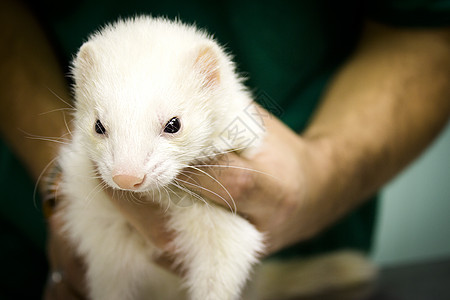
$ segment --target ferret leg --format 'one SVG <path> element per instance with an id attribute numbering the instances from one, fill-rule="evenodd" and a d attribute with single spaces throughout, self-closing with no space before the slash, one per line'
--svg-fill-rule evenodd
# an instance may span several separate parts
<path id="1" fill-rule="evenodd" d="M 171 211 L 171 219 L 169 223 L 170 228 L 176 232 L 176 236 L 173 242 L 175 247 L 180 264 L 186 269 L 186 275 L 184 281 L 188 288 L 191 299 L 218 300 L 227 300 L 238 299 L 241 291 L 249 275 L 252 265 L 257 262 L 257 256 L 263 249 L 263 235 L 252 225 L 242 218 L 222 208 L 206 205 L 202 203 L 196 203 L 189 207 L 176 208 Z"/>

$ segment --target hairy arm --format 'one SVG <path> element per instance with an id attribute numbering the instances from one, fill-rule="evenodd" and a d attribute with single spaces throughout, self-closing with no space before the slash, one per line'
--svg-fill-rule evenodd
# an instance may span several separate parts
<path id="1" fill-rule="evenodd" d="M 367 24 L 359 46 L 350 59 L 346 62 L 330 84 L 319 108 L 306 131 L 300 135 L 291 131 L 273 117 L 266 118 L 267 138 L 263 150 L 250 161 L 229 153 L 230 165 L 257 170 L 273 175 L 277 180 L 263 174 L 234 168 L 221 168 L 210 171 L 230 192 L 237 204 L 238 212 L 246 217 L 267 234 L 270 253 L 302 240 L 312 237 L 358 206 L 418 155 L 438 133 L 448 120 L 450 113 L 450 29 L 397 29 L 375 24 Z M 199 175 L 189 180 L 206 187 L 227 198 L 227 193 L 213 181 Z M 202 193 L 222 205 L 224 200 L 211 193 Z"/>
<path id="2" fill-rule="evenodd" d="M 0 8 L 0 97 L 1 101 L 0 118 L 0 133 L 13 150 L 24 163 L 33 177 L 37 179 L 46 166 L 56 155 L 57 143 L 32 139 L 31 134 L 55 139 L 60 137 L 66 131 L 64 123 L 64 116 L 59 110 L 68 106 L 57 98 L 59 97 L 67 101 L 69 98 L 68 87 L 54 53 L 48 41 L 39 24 L 25 7 L 21 5 L 19 1 L 1 1 Z"/>
<path id="3" fill-rule="evenodd" d="M 231 165 L 244 168 L 220 168 L 210 171 L 232 194 L 240 213 L 268 235 L 270 253 L 316 234 L 350 211 L 381 186 L 424 149 L 448 119 L 450 110 L 450 45 L 449 30 L 406 30 L 370 25 L 366 29 L 360 46 L 331 83 L 320 108 L 307 130 L 301 135 L 294 133 L 274 117 L 266 117 L 267 137 L 263 151 L 249 161 L 232 153 L 227 158 Z M 18 128 L 32 134 L 59 138 L 64 131 L 64 119 L 61 113 L 39 114 L 66 107 L 50 90 L 64 99 L 69 98 L 65 81 L 48 43 L 35 20 L 20 6 L 3 0 L 0 9 L 1 90 L 0 130 L 3 136 L 29 168 L 36 179 L 49 161 L 55 157 L 57 148 L 52 144 L 28 139 Z M 148 217 L 159 213 L 151 204 L 148 209 L 112 200 L 139 231 L 162 248 L 171 238 L 162 228 L 154 228 L 151 223 L 162 218 Z M 58 220 L 51 220 L 50 258 L 53 268 L 62 268 L 68 277 L 77 272 L 78 265 L 74 265 L 73 257 L 61 236 L 57 234 Z M 214 181 L 200 175 L 189 179 L 213 191 L 225 198 L 229 197 Z M 75 290 L 84 291 L 79 274 L 65 280 L 76 285 Z M 211 193 L 204 193 L 207 197 L 222 205 L 224 200 Z M 64 285 L 58 285 L 60 290 L 53 293 L 63 293 Z M 252 172 L 245 169 L 254 169 L 262 172 Z"/>
<path id="4" fill-rule="evenodd" d="M 354 55 L 337 75 L 329 87 L 322 104 L 309 127 L 303 135 L 304 142 L 316 152 L 314 183 L 307 183 L 311 187 L 309 197 L 321 205 L 322 222 L 316 230 L 320 230 L 329 223 L 343 215 L 377 190 L 411 161 L 427 146 L 445 124 L 450 116 L 450 29 L 440 30 L 396 29 L 374 24 L 368 24 L 359 47 Z"/>
<path id="5" fill-rule="evenodd" d="M 59 144 L 54 142 L 32 139 L 30 135 L 35 135 L 55 139 L 61 137 L 67 130 L 63 111 L 67 110 L 67 105 L 58 98 L 62 98 L 66 101 L 70 98 L 67 83 L 51 46 L 39 24 L 27 8 L 18 1 L 1 0 L 0 5 L 0 131 L 3 138 L 28 169 L 32 177 L 36 180 L 44 170 L 49 162 L 56 157 Z M 75 257 L 73 248 L 59 231 L 61 225 L 59 220 L 52 217 L 49 221 L 49 232 L 48 253 L 51 270 L 60 270 L 64 272 L 64 277 L 61 283 L 47 286 L 45 299 L 81 299 L 75 295 L 84 293 L 83 272 L 82 263 Z M 28 204 L 32 205 L 31 198 Z"/>

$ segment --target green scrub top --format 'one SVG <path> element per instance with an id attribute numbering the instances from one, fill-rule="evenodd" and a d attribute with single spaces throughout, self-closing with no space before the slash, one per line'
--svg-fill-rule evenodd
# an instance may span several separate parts
<path id="1" fill-rule="evenodd" d="M 395 0 L 351 1 L 248 1 L 141 1 L 137 0 L 119 1 L 98 0 L 73 2 L 68 5 L 65 1 L 43 0 L 29 3 L 48 33 L 66 71 L 69 71 L 70 61 L 89 34 L 107 22 L 113 21 L 120 17 L 130 17 L 142 14 L 177 18 L 207 30 L 234 55 L 240 73 L 248 78 L 247 85 L 254 93 L 255 99 L 294 130 L 300 133 L 305 129 L 312 113 L 316 108 L 327 84 L 334 73 L 352 52 L 358 40 L 364 20 L 368 19 L 395 26 L 441 26 L 450 24 L 450 1 Z M 44 256 L 45 226 L 39 205 L 33 201 L 34 183 L 30 181 L 24 170 L 4 144 L 0 144 L 0 183 L 1 187 L 0 214 L 2 244 L 1 257 L 2 262 L 0 299 L 39 298 L 47 270 Z M 370 249 L 375 218 L 376 201 L 371 200 L 315 238 L 281 251 L 275 256 L 282 257 L 305 255 L 342 248 L 355 248 L 365 251 Z"/>

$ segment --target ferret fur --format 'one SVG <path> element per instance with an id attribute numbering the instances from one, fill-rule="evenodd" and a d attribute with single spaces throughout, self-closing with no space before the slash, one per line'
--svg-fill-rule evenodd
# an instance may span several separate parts
<path id="1" fill-rule="evenodd" d="M 242 291 L 252 273 L 252 268 L 264 250 L 264 236 L 250 223 L 233 212 L 203 201 L 173 184 L 177 175 L 188 166 L 220 153 L 235 150 L 248 157 L 258 150 L 264 135 L 264 128 L 250 96 L 236 72 L 229 55 L 208 35 L 192 26 L 160 18 L 138 17 L 109 25 L 92 35 L 79 51 L 73 63 L 73 70 L 75 102 L 74 127 L 71 143 L 62 149 L 59 161 L 63 171 L 63 180 L 59 191 L 61 196 L 67 199 L 67 206 L 60 212 L 65 225 L 64 230 L 87 265 L 87 281 L 90 298 L 97 300 L 158 299 L 231 300 L 242 298 Z M 112 179 L 115 173 L 146 177 L 144 183 L 131 193 L 138 193 L 149 201 L 158 201 L 162 207 L 167 207 L 168 229 L 176 233 L 172 245 L 177 255 L 177 262 L 185 272 L 179 277 L 155 264 L 153 259 L 161 254 L 160 250 L 138 234 L 110 201 L 104 189 L 105 184 L 114 189 L 121 189 Z M 274 292 L 264 278 L 272 278 L 275 271 L 259 266 L 253 283 L 248 285 L 245 298 L 264 299 L 272 297 Z M 180 131 L 173 134 L 164 133 L 164 126 L 173 117 L 178 117 L 181 123 Z M 94 131 L 97 119 L 101 121 L 106 131 L 102 136 Z M 267 297 L 261 294 L 263 290 L 270 290 Z"/>

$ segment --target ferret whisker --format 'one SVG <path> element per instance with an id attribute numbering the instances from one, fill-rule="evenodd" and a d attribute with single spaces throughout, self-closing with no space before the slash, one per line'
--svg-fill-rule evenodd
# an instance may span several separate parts
<path id="1" fill-rule="evenodd" d="M 119 196 L 121 195 L 117 195 L 122 191 L 113 188 L 112 191 L 112 195 L 110 196 L 114 199 L 122 198 Z"/>
<path id="2" fill-rule="evenodd" d="M 91 201 L 92 202 L 95 198 L 96 194 L 98 194 L 102 192 L 108 188 L 108 186 L 105 182 L 101 181 L 100 181 L 94 189 L 95 190 L 92 190 L 96 192 L 89 196 L 88 200 L 89 206 Z"/>
<path id="3" fill-rule="evenodd" d="M 195 158 L 196 160 L 204 157 L 208 157 L 215 156 L 217 152 L 217 148 L 213 146 L 209 146 L 202 148 L 201 154 L 197 153 L 199 152 L 198 149 L 187 151 L 181 152 L 176 154 L 176 157 L 180 158 L 180 159 L 188 157 L 195 156 Z"/>
<path id="4" fill-rule="evenodd" d="M 71 136 L 71 132 L 68 132 L 64 133 L 62 136 L 61 134 L 61 138 L 65 137 L 64 138 L 67 136 Z M 67 139 L 69 139 L 68 137 Z"/>
<path id="5" fill-rule="evenodd" d="M 202 173 L 209 177 L 219 185 L 227 194 L 232 202 L 233 206 L 233 208 L 231 208 L 230 204 L 222 197 L 223 199 L 227 204 L 230 208 L 232 212 L 237 213 L 237 208 L 234 199 L 229 192 L 222 183 L 215 178 L 211 175 L 197 167 L 189 166 L 189 167 Z"/>
<path id="6" fill-rule="evenodd" d="M 196 175 L 199 173 L 193 172 L 185 169 L 181 171 L 180 174 L 185 175 L 183 176 L 190 177 L 188 178 L 195 180 L 190 176 L 186 174 Z"/>
<path id="7" fill-rule="evenodd" d="M 92 178 L 101 178 L 101 177 L 100 173 L 96 170 L 92 169 L 94 170 L 89 170 L 89 172 L 86 172 L 86 174 L 79 175 L 81 176 L 85 176 L 87 175 L 91 177 Z"/>
<path id="8" fill-rule="evenodd" d="M 55 109 L 40 113 L 39 114 L 39 115 L 43 115 L 50 114 L 56 112 L 63 112 L 67 111 L 72 112 L 76 110 L 73 108 L 57 108 L 59 109 Z"/>
<path id="9" fill-rule="evenodd" d="M 93 170 L 89 172 L 85 172 L 87 173 L 79 176 L 82 177 L 89 176 L 89 178 L 94 179 L 98 179 L 102 181 L 103 181 L 101 176 L 97 171 Z"/>
<path id="10" fill-rule="evenodd" d="M 216 157 L 222 155 L 229 154 L 227 153 L 237 152 L 246 149 L 246 147 L 239 147 L 241 148 L 236 148 L 220 151 L 216 151 L 212 152 L 209 154 L 201 156 L 196 157 L 197 160 L 199 160 L 203 158 L 209 158 Z M 218 149 L 213 146 L 212 148 L 216 150 Z"/>
<path id="11" fill-rule="evenodd" d="M 38 135 L 27 132 L 25 130 L 19 129 L 20 131 L 26 135 L 26 137 L 31 138 L 41 138 L 52 139 L 56 139 L 54 140 L 60 139 L 69 141 L 69 139 L 63 138 L 61 137 L 63 136 L 58 137 L 46 136 Z"/>
<path id="12" fill-rule="evenodd" d="M 185 176 L 189 179 L 191 180 L 196 184 L 201 184 L 196 179 L 191 176 L 186 174 L 187 173 L 195 176 L 199 174 L 198 173 L 185 169 L 181 171 L 180 174 Z"/>
<path id="13" fill-rule="evenodd" d="M 162 186 L 159 186 L 158 184 L 157 189 L 157 194 L 159 198 L 158 201 L 159 204 L 162 204 L 163 203 L 162 198 L 162 191 L 161 193 Z"/>
<path id="14" fill-rule="evenodd" d="M 171 199 L 170 201 L 171 197 L 168 189 L 168 186 L 163 186 L 163 188 L 165 191 L 167 195 L 167 199 L 170 199 L 166 202 L 168 202 L 167 205 L 166 209 L 165 209 L 164 213 L 167 213 L 169 210 L 171 203 Z"/>
<path id="15" fill-rule="evenodd" d="M 49 183 L 54 183 L 50 181 L 48 177 L 44 177 L 45 172 L 55 163 L 55 161 L 59 159 L 59 157 L 55 157 L 46 165 L 39 175 L 36 181 L 33 192 L 33 202 L 34 206 L 36 209 L 38 208 L 37 201 L 36 197 L 39 184 L 40 184 L 41 180 L 48 184 Z M 43 196 L 42 194 L 42 201 L 44 201 L 53 197 L 53 195 L 49 195 L 44 194 Z M 52 190 L 56 191 L 55 192 L 54 198 L 56 198 L 56 193 L 57 187 L 55 186 L 47 186 L 47 189 Z"/>
<path id="16" fill-rule="evenodd" d="M 47 87 L 47 88 L 55 97 L 68 106 L 73 110 L 75 110 L 75 107 L 67 101 L 65 100 L 53 91 L 51 88 Z"/>
<path id="17" fill-rule="evenodd" d="M 105 191 L 109 188 L 109 185 L 105 182 L 101 181 L 100 185 L 100 189 L 96 192 L 99 193 Z"/>
<path id="18" fill-rule="evenodd" d="M 155 196 L 155 190 L 154 189 L 150 190 L 152 191 L 152 199 L 151 197 L 152 201 L 156 201 L 154 200 Z"/>
<path id="19" fill-rule="evenodd" d="M 124 193 L 126 192 L 122 191 L 122 195 L 121 199 L 122 198 L 127 202 L 134 204 L 132 205 L 137 204 L 129 193 Z"/>
<path id="20" fill-rule="evenodd" d="M 119 195 L 121 199 L 124 199 L 124 201 L 129 202 L 134 204 L 135 203 L 129 194 L 130 194 L 129 192 L 122 190 L 118 190 L 118 194 L 120 191 L 120 195 Z"/>
<path id="21" fill-rule="evenodd" d="M 63 118 L 65 126 L 66 130 L 67 128 L 67 133 L 62 136 L 64 136 L 68 133 L 71 137 L 72 135 L 72 133 L 69 127 L 68 123 L 66 119 L 66 115 L 64 114 L 63 113 Z"/>
<path id="22" fill-rule="evenodd" d="M 193 182 L 192 186 L 203 188 L 204 190 L 212 193 L 217 195 L 219 197 L 221 197 L 221 196 L 201 186 L 200 182 L 196 179 L 191 176 L 186 174 L 187 173 L 191 174 L 192 175 L 198 176 L 198 172 L 188 171 L 190 170 L 184 169 L 179 173 L 185 176 Z M 199 196 L 198 194 L 190 190 L 185 188 L 184 191 L 190 191 L 188 192 L 192 195 Z M 227 205 L 230 209 L 232 211 L 233 211 L 228 201 L 223 198 L 222 198 L 223 200 Z M 207 204 L 207 203 L 202 196 L 201 199 L 201 200 Z M 179 179 L 177 180 L 181 181 L 183 180 Z M 178 182 L 178 186 L 181 186 Z M 190 182 L 185 181 L 188 183 Z M 203 172 L 202 175 L 204 175 Z"/>
<path id="23" fill-rule="evenodd" d="M 62 141 L 54 139 L 48 138 L 29 137 L 27 137 L 28 139 L 35 140 L 51 142 L 60 144 L 65 145 L 69 145 L 69 141 Z"/>
<path id="24" fill-rule="evenodd" d="M 65 138 L 61 137 L 63 136 L 59 137 L 43 136 L 32 134 L 21 129 L 18 129 L 27 136 L 26 137 L 26 138 L 36 140 L 48 141 L 58 143 L 65 144 L 65 145 L 69 144 L 70 140 L 70 139 Z"/>
<path id="25" fill-rule="evenodd" d="M 178 179 L 175 179 L 175 180 L 172 184 L 176 187 L 192 196 L 196 198 L 202 202 L 208 207 L 211 205 L 201 196 L 185 187 L 180 184 Z"/>
<path id="26" fill-rule="evenodd" d="M 135 204 L 139 205 L 143 205 L 147 202 L 145 200 L 141 199 L 139 199 L 136 195 L 136 193 L 132 192 L 128 192 L 130 193 L 125 193 L 125 195 L 127 195 L 132 199 L 128 200 L 128 201 Z"/>
<path id="27" fill-rule="evenodd" d="M 203 164 L 203 163 L 199 164 L 196 164 L 198 165 L 193 164 L 188 167 L 201 167 L 207 171 L 212 172 L 213 172 L 214 175 L 214 170 L 211 166 L 206 163 Z"/>
<path id="28" fill-rule="evenodd" d="M 165 214 L 169 211 L 171 203 L 171 200 L 170 195 L 168 191 L 168 188 L 173 194 L 173 191 L 167 186 L 166 186 L 161 187 L 165 190 L 168 196 L 167 200 L 168 198 L 169 200 L 167 201 L 167 205 L 163 213 Z"/>
<path id="29" fill-rule="evenodd" d="M 229 165 L 216 165 L 212 164 L 206 165 L 201 164 L 199 165 L 193 165 L 191 166 L 198 167 L 205 167 L 216 168 L 214 167 L 221 168 L 228 168 L 239 169 L 253 172 L 261 174 L 267 176 L 274 178 L 272 179 L 280 180 L 279 178 L 274 176 L 274 175 L 261 171 L 255 169 L 237 166 Z"/>
<path id="30" fill-rule="evenodd" d="M 63 212 L 67 237 L 79 253 L 84 253 L 87 275 L 87 291 L 89 298 L 120 299 L 147 294 L 158 298 L 221 299 L 238 299 L 246 281 L 250 279 L 253 267 L 265 249 L 264 236 L 247 220 L 238 215 L 233 185 L 225 175 L 240 174 L 254 175 L 249 171 L 219 168 L 215 165 L 235 164 L 250 168 L 254 165 L 242 164 L 236 155 L 244 154 L 241 139 L 257 138 L 262 131 L 256 127 L 260 122 L 252 115 L 256 113 L 251 95 L 227 52 L 204 32 L 176 21 L 143 16 L 138 18 L 118 21 L 90 36 L 86 47 L 82 46 L 72 62 L 71 75 L 74 81 L 73 92 L 75 103 L 64 91 L 45 92 L 60 105 L 48 109 L 42 119 L 52 116 L 63 117 L 65 127 L 59 132 L 47 134 L 61 137 L 31 136 L 34 138 L 69 145 L 62 148 L 60 162 L 64 177 L 59 192 L 68 202 Z M 172 240 L 166 249 L 159 249 L 158 241 L 151 242 L 138 237 L 126 220 L 140 212 L 149 217 L 142 208 L 156 209 L 168 221 L 163 223 Z M 180 280 L 160 272 L 158 264 L 151 258 L 166 252 L 175 254 L 174 264 L 184 273 Z M 239 138 L 221 141 L 228 129 L 237 131 Z M 132 205 L 131 215 L 123 216 L 121 206 Z M 149 77 L 158 77 L 157 88 L 147 84 Z M 158 227 L 141 229 L 164 234 Z M 133 56 L 123 64 L 123 59 L 129 56 L 129 49 L 133 49 Z M 158 76 L 162 67 L 166 74 L 178 76 Z M 108 97 L 104 94 L 123 95 L 127 97 Z M 153 44 L 155 35 L 162 42 Z M 114 41 L 122 41 L 114 47 L 110 47 Z M 137 68 L 146 72 L 133 72 Z M 133 76 L 121 76 L 132 72 Z M 135 206 L 146 203 L 150 206 Z"/>
<path id="31" fill-rule="evenodd" d="M 101 181 L 99 181 L 99 182 L 89 193 L 86 197 L 85 200 L 85 207 L 88 207 L 89 205 L 93 198 L 94 200 L 95 195 L 107 188 L 107 184 L 105 182 Z"/>
<path id="32" fill-rule="evenodd" d="M 229 208 L 231 212 L 236 213 L 237 211 L 236 206 L 234 205 L 234 209 L 230 204 L 224 197 L 213 191 L 209 189 L 203 187 L 199 185 L 180 179 L 176 179 L 177 184 L 178 183 L 180 182 L 186 185 L 192 186 L 196 188 L 198 188 L 214 195 L 222 200 Z M 231 202 L 234 204 L 234 200 Z M 191 193 L 195 193 L 193 192 L 191 191 Z M 202 199 L 205 201 L 203 198 Z"/>

